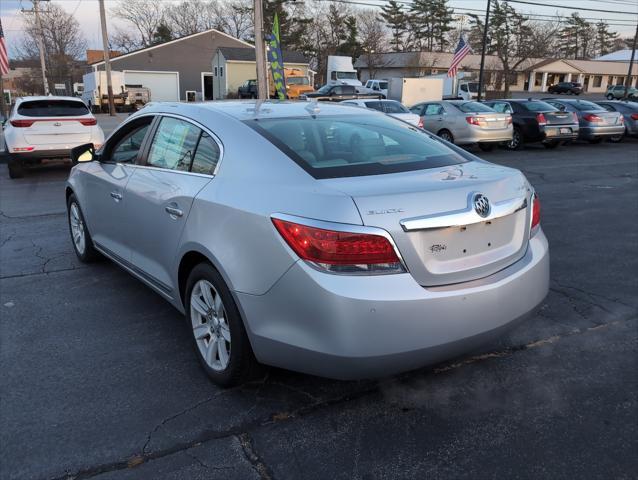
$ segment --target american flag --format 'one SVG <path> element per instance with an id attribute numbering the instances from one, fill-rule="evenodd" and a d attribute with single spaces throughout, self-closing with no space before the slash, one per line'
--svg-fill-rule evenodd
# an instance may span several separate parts
<path id="1" fill-rule="evenodd" d="M 447 77 L 455 77 L 457 73 L 458 66 L 465 57 L 470 51 L 470 48 L 463 38 L 463 36 L 461 36 L 457 47 L 454 53 L 454 56 L 450 67 L 447 73 Z"/>
<path id="2" fill-rule="evenodd" d="M 3 32 L 1 20 L 0 21 L 0 75 L 7 75 L 9 71 L 9 63 L 4 34 Z"/>

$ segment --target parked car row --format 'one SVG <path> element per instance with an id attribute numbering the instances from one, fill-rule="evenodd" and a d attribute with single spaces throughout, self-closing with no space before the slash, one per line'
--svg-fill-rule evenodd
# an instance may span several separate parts
<path id="1" fill-rule="evenodd" d="M 459 145 L 477 144 L 485 152 L 500 144 L 515 151 L 528 143 L 540 143 L 549 150 L 577 139 L 598 143 L 606 139 L 615 142 L 621 141 L 624 136 L 638 136 L 638 104 L 631 102 L 612 101 L 594 102 L 577 99 L 564 99 L 547 98 L 543 99 L 506 99 L 483 102 L 456 100 L 444 100 L 419 103 L 410 107 L 409 111 L 418 116 L 418 126 L 452 143 Z M 345 103 L 383 111 L 390 106 L 397 113 L 402 106 L 399 102 L 388 100 L 368 101 L 354 100 Z"/>

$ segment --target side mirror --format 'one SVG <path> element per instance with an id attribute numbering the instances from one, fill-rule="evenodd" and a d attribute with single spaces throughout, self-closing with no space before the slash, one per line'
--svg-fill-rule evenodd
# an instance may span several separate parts
<path id="1" fill-rule="evenodd" d="M 73 148 L 71 151 L 71 159 L 74 166 L 80 163 L 90 162 L 97 159 L 94 146 L 92 143 L 88 143 Z"/>

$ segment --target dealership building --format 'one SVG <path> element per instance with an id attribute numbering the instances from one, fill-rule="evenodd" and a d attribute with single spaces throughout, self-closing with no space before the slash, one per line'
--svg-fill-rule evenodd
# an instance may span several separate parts
<path id="1" fill-rule="evenodd" d="M 563 81 L 572 81 L 581 83 L 585 91 L 592 93 L 604 93 L 609 85 L 623 84 L 628 73 L 628 63 L 623 61 L 583 60 L 543 58 L 530 58 L 520 63 L 510 75 L 510 91 L 545 92 L 550 85 Z M 363 82 L 371 78 L 383 79 L 395 77 L 416 77 L 447 72 L 453 57 L 453 53 L 421 52 L 395 52 L 391 53 L 370 53 L 361 55 L 356 61 L 355 65 Z M 486 56 L 485 65 L 486 83 L 489 89 L 496 89 L 503 79 L 503 69 L 501 61 L 495 56 Z M 460 64 L 459 71 L 474 73 L 478 79 L 481 55 L 467 55 Z M 638 75 L 638 65 L 634 64 L 632 70 L 631 85 L 636 86 Z"/>

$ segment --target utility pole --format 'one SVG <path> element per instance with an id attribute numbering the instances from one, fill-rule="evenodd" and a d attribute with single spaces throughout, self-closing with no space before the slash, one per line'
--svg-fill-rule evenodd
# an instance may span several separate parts
<path id="1" fill-rule="evenodd" d="M 627 76 L 625 80 L 625 87 L 623 96 L 623 100 L 627 100 L 629 87 L 630 85 L 636 49 L 637 45 L 638 33 L 638 25 L 636 26 L 636 32 L 634 37 L 632 51 Z"/>
<path id="2" fill-rule="evenodd" d="M 258 89 L 258 97 L 263 100 L 268 98 L 268 88 L 267 73 L 265 49 L 263 29 L 263 9 L 262 0 L 254 0 L 254 24 L 255 44 L 256 66 Z"/>
<path id="3" fill-rule="evenodd" d="M 106 15 L 105 11 L 104 0 L 99 0 L 100 15 L 104 58 L 107 83 L 107 87 L 109 110 L 109 116 L 116 116 L 112 86 L 110 56 L 110 52 L 108 40 L 106 21 Z M 100 99 L 100 107 L 101 105 L 101 97 Z"/>
<path id="4" fill-rule="evenodd" d="M 37 34 L 37 41 L 39 52 L 41 66 L 43 85 L 44 95 L 49 95 L 49 88 L 46 73 L 45 57 L 42 26 L 40 17 L 39 4 L 40 1 L 51 1 L 49 0 L 32 0 L 33 6 L 33 10 L 26 10 L 22 9 L 22 13 L 34 13 L 35 15 Z"/>
<path id="5" fill-rule="evenodd" d="M 488 36 L 489 21 L 490 5 L 490 0 L 487 0 L 487 5 L 486 9 L 485 22 L 483 36 L 483 40 L 481 57 L 479 77 L 479 90 L 477 96 L 477 101 L 481 101 L 484 87 L 484 68 L 486 51 Z"/>

